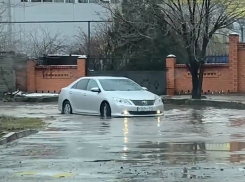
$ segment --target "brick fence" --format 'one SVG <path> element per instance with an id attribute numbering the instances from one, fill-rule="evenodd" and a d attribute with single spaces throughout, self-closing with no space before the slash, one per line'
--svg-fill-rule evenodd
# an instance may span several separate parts
<path id="1" fill-rule="evenodd" d="M 245 93 L 245 43 L 239 43 L 239 35 L 234 33 L 229 35 L 229 63 L 214 63 L 206 64 L 205 67 L 203 83 L 203 93 L 207 94 L 212 92 L 217 93 L 221 92 L 226 93 Z M 191 93 L 192 87 L 192 82 L 191 75 L 187 68 L 184 64 L 176 64 L 176 58 L 174 55 L 170 55 L 166 58 L 167 78 L 167 89 L 166 91 L 167 95 L 182 94 L 186 94 Z"/>
<path id="2" fill-rule="evenodd" d="M 62 87 L 65 87 L 77 79 L 83 76 L 85 76 L 85 59 L 78 59 L 77 61 L 77 65 L 60 65 L 36 66 L 36 63 L 30 59 L 27 63 L 27 91 L 30 92 L 59 93 Z"/>
<path id="3" fill-rule="evenodd" d="M 245 93 L 245 43 L 239 43 L 239 36 L 235 33 L 229 35 L 229 63 L 214 63 L 206 64 L 205 67 L 203 85 L 203 93 L 207 94 L 212 92 L 217 93 L 221 92 L 226 93 Z M 62 87 L 64 87 L 68 85 L 80 77 L 85 76 L 85 68 L 86 60 L 84 59 L 78 58 L 77 65 L 55 66 L 57 65 L 41 66 L 36 66 L 35 62 L 31 60 L 27 62 L 27 92 L 42 92 L 59 93 Z M 187 68 L 184 64 L 176 64 L 176 57 L 173 55 L 169 55 L 166 59 L 166 66 L 167 70 L 166 81 L 166 89 L 167 95 L 180 94 L 184 94 L 191 93 L 192 88 L 192 84 L 191 75 Z"/>

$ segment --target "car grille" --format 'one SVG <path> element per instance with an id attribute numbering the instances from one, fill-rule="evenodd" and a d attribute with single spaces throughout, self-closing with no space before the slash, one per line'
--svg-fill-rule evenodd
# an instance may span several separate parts
<path id="1" fill-rule="evenodd" d="M 139 111 L 141 112 L 137 111 L 129 111 L 129 114 L 134 115 L 146 115 L 157 114 L 157 112 L 155 111 Z"/>
<path id="2" fill-rule="evenodd" d="M 130 100 L 137 106 L 145 106 L 154 105 L 154 100 Z M 143 102 L 146 101 L 146 103 Z"/>

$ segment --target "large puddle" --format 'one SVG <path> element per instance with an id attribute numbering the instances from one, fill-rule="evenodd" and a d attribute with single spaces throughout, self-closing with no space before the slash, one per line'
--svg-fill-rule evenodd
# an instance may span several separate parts
<path id="1" fill-rule="evenodd" d="M 147 181 L 190 181 L 188 180 L 213 182 L 222 181 L 244 181 L 245 170 L 244 166 L 245 156 L 245 112 L 240 110 L 235 110 L 207 108 L 191 108 L 170 106 L 166 106 L 165 116 L 157 118 L 124 118 L 102 119 L 97 117 L 81 116 L 77 115 L 65 116 L 59 114 L 55 105 L 24 105 L 16 107 L 9 106 L 8 109 L 0 108 L 0 113 L 15 115 L 20 112 L 22 116 L 34 115 L 35 116 L 48 117 L 52 116 L 56 118 L 56 121 L 52 121 L 47 129 L 36 134 L 16 141 L 5 146 L 0 146 L 0 175 L 4 180 L 7 179 L 12 182 L 29 180 L 54 181 L 125 181 L 138 182 Z"/>

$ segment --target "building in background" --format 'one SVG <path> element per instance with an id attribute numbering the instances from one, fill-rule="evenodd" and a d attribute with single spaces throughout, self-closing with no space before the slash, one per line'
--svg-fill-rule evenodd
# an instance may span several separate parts
<path id="1" fill-rule="evenodd" d="M 11 20 L 16 22 L 35 21 L 87 21 L 100 20 L 107 17 L 105 9 L 100 5 L 98 4 L 98 0 L 11 0 L 11 7 L 9 7 L 8 12 L 12 12 L 5 15 L 12 19 Z M 56 33 L 58 31 L 64 35 L 69 37 L 74 36 L 77 32 L 78 28 L 81 27 L 86 33 L 88 28 L 88 23 L 84 22 L 85 23 L 51 23 L 33 24 L 15 24 L 11 25 L 11 31 L 15 33 L 15 36 L 25 40 L 26 33 L 32 31 L 38 31 L 38 27 L 42 26 L 47 29 L 52 33 Z M 91 23 L 91 29 L 93 28 L 95 23 Z M 3 0 L 7 2 L 10 0 Z M 112 1 L 115 3 L 116 1 Z"/>
<path id="2" fill-rule="evenodd" d="M 4 15 L 2 15 L 1 19 L 7 21 L 23 22 L 27 21 L 89 21 L 105 19 L 109 18 L 109 16 L 105 9 L 100 4 L 100 2 L 115 4 L 118 4 L 120 0 L 53 0 L 0 0 L 5 2 L 6 6 L 6 10 Z M 58 32 L 62 34 L 70 40 L 78 33 L 78 28 L 81 28 L 84 32 L 88 31 L 88 22 L 84 22 L 82 23 L 62 23 L 22 24 L 6 24 L 7 36 L 8 34 L 6 41 L 10 42 L 14 40 L 26 40 L 29 32 L 35 32 L 37 35 L 40 31 L 40 26 L 44 28 L 50 32 L 54 34 Z M 215 35 L 214 40 L 211 40 L 207 53 L 209 55 L 223 55 L 227 54 L 227 50 L 228 36 L 231 31 L 235 31 L 240 34 L 241 41 L 244 40 L 244 34 L 242 29 L 243 25 L 235 23 L 229 29 L 225 29 L 221 30 Z M 91 23 L 91 31 L 97 25 L 103 23 Z M 8 45 L 6 43 L 1 45 Z"/>

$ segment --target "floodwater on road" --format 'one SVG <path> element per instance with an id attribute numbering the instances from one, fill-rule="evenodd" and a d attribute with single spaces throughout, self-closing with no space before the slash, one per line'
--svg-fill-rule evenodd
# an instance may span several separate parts
<path id="1" fill-rule="evenodd" d="M 21 182 L 47 182 L 51 181 L 92 182 L 110 181 L 127 182 L 157 182 L 166 181 L 170 182 L 181 181 L 198 181 L 219 182 L 227 181 L 240 182 L 244 181 L 245 171 L 245 125 L 245 112 L 240 110 L 205 108 L 196 108 L 165 106 L 165 115 L 161 117 L 120 118 L 104 119 L 97 117 L 74 115 L 67 116 L 59 114 L 56 104 L 40 104 L 36 105 L 26 104 L 21 105 L 9 104 L 0 106 L 0 114 L 24 117 L 32 117 L 55 118 L 51 123 L 48 128 L 34 135 L 20 139 L 6 145 L 0 146 L 0 181 Z"/>

